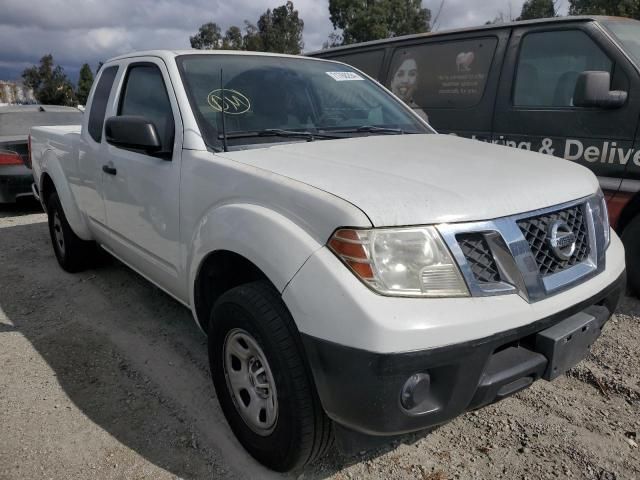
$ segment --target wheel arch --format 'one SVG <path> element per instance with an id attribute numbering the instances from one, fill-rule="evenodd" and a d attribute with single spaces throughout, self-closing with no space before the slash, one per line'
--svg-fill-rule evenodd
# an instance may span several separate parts
<path id="1" fill-rule="evenodd" d="M 43 168 L 39 180 L 39 190 L 41 193 L 41 199 L 46 211 L 46 204 L 50 195 L 54 192 L 57 193 L 61 203 L 68 222 L 71 228 L 78 237 L 83 240 L 93 240 L 93 238 L 87 224 L 84 216 L 79 209 L 65 173 L 58 158 L 52 150 L 48 150 L 44 154 Z"/>
<path id="2" fill-rule="evenodd" d="M 322 244 L 290 219 L 272 209 L 252 204 L 228 204 L 210 210 L 202 219 L 195 230 L 190 249 L 188 294 L 196 322 L 206 333 L 209 313 L 216 299 L 227 290 L 241 284 L 261 279 L 268 280 L 278 292 L 282 293 L 292 278 L 307 260 Z"/>
<path id="3" fill-rule="evenodd" d="M 39 187 L 41 202 L 46 213 L 47 211 L 49 198 L 56 190 L 55 185 L 49 174 L 45 172 L 41 175 L 40 189 Z"/>
<path id="4" fill-rule="evenodd" d="M 628 225 L 636 216 L 640 215 L 640 192 L 637 192 L 626 204 L 622 210 L 620 214 L 617 222 L 617 226 L 616 230 L 621 234 Z"/>
<path id="5" fill-rule="evenodd" d="M 237 286 L 259 280 L 264 280 L 272 283 L 264 273 L 252 262 L 240 254 L 227 250 L 218 250 L 210 253 L 203 259 L 195 279 L 193 290 L 193 299 L 194 311 L 197 322 L 204 332 L 208 332 L 208 319 L 213 306 L 218 298 L 224 293 Z"/>

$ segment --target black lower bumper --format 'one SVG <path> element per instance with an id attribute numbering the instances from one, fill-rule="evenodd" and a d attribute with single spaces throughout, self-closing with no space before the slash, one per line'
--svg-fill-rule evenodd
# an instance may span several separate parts
<path id="1" fill-rule="evenodd" d="M 442 348 L 398 354 L 379 354 L 344 346 L 303 335 L 303 339 L 321 401 L 328 415 L 341 426 L 351 431 L 377 436 L 390 436 L 428 428 L 445 422 L 468 410 L 476 409 L 504 398 L 528 386 L 539 378 L 552 379 L 582 359 L 615 309 L 624 290 L 626 278 L 623 273 L 615 282 L 588 300 L 549 317 L 525 326 L 481 339 Z M 417 399 L 406 398 L 406 391 L 412 391 Z"/>
<path id="2" fill-rule="evenodd" d="M 0 175 L 0 203 L 5 203 L 14 202 L 18 197 L 32 194 L 31 185 L 33 182 L 33 175 Z"/>

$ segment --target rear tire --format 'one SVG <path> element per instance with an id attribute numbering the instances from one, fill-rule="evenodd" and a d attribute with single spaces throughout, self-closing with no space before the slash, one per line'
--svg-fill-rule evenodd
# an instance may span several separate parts
<path id="1" fill-rule="evenodd" d="M 82 240 L 74 233 L 69 224 L 64 213 L 58 194 L 55 192 L 49 196 L 47 203 L 48 222 L 51 239 L 55 255 L 61 267 L 68 272 L 75 273 L 90 267 L 97 256 L 97 247 L 94 242 Z"/>
<path id="2" fill-rule="evenodd" d="M 221 407 L 232 430 L 245 449 L 260 462 L 271 469 L 282 472 L 298 469 L 323 455 L 333 440 L 331 422 L 324 412 L 318 398 L 299 335 L 291 316 L 274 287 L 266 281 L 257 281 L 231 289 L 220 297 L 212 309 L 209 327 L 209 358 L 213 381 Z M 258 372 L 260 376 L 251 378 L 251 371 Z"/>
<path id="3" fill-rule="evenodd" d="M 626 227 L 622 233 L 622 240 L 625 247 L 628 285 L 633 295 L 640 298 L 640 215 L 637 215 Z"/>

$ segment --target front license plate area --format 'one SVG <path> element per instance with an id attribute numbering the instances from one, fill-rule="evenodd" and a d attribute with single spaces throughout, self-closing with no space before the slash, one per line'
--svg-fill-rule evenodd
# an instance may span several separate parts
<path id="1" fill-rule="evenodd" d="M 549 328 L 537 334 L 535 338 L 535 350 L 544 355 L 548 361 L 548 366 L 542 377 L 546 380 L 552 380 L 564 373 L 583 359 L 587 355 L 589 348 L 601 334 L 601 327 L 604 322 L 599 319 L 599 315 L 592 315 L 583 311 L 576 314 Z"/>

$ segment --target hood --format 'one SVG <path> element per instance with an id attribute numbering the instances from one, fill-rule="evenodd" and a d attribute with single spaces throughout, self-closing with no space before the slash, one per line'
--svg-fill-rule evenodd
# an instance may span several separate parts
<path id="1" fill-rule="evenodd" d="M 596 177 L 586 168 L 556 157 L 445 135 L 426 134 L 422 135 L 384 135 L 335 140 L 322 140 L 275 145 L 268 148 L 223 153 L 227 158 L 299 181 L 337 196 L 360 208 L 369 218 L 374 226 L 395 226 L 487 220 L 552 206 L 593 194 L 599 189 Z"/>

